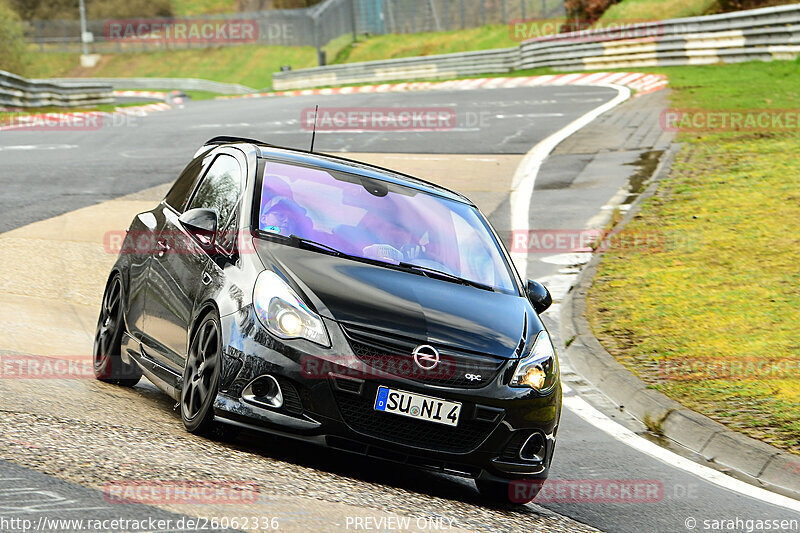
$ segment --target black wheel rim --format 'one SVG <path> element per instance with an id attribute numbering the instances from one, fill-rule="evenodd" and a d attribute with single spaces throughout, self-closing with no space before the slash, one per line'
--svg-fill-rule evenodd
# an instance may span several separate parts
<path id="1" fill-rule="evenodd" d="M 200 414 L 212 394 L 218 357 L 218 350 L 219 336 L 216 324 L 213 320 L 207 320 L 201 326 L 194 338 L 188 355 L 181 394 L 181 401 L 183 413 L 187 420 L 192 420 Z"/>
<path id="2" fill-rule="evenodd" d="M 115 278 L 108 287 L 104 295 L 93 347 L 94 365 L 96 370 L 103 370 L 107 365 L 111 355 L 118 355 L 111 352 L 115 349 L 114 344 L 120 325 L 121 317 L 121 284 L 119 278 Z"/>

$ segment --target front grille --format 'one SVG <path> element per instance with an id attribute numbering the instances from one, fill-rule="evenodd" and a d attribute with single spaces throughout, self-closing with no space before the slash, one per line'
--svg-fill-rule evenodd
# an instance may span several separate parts
<path id="1" fill-rule="evenodd" d="M 351 429 L 364 435 L 419 448 L 454 453 L 467 453 L 477 448 L 491 433 L 497 424 L 483 421 L 466 420 L 470 410 L 462 408 L 461 417 L 456 427 L 448 426 L 431 422 L 416 420 L 392 413 L 374 411 L 373 401 L 374 395 L 359 396 L 338 392 L 335 396 L 342 418 Z"/>
<path id="2" fill-rule="evenodd" d="M 414 363 L 412 353 L 419 343 L 407 339 L 389 338 L 382 334 L 348 326 L 344 328 L 354 354 L 357 358 L 370 367 L 403 378 L 434 385 L 464 388 L 479 388 L 485 386 L 492 381 L 507 360 L 485 355 L 468 353 L 437 346 L 440 356 L 439 364 L 433 369 L 427 371 L 420 368 Z"/>

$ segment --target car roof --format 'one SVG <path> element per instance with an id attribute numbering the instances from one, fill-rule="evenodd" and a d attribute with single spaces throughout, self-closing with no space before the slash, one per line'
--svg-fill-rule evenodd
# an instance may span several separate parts
<path id="1" fill-rule="evenodd" d="M 416 177 L 386 168 L 342 157 L 292 148 L 278 146 L 252 139 L 227 136 L 220 136 L 206 142 L 204 146 L 247 143 L 253 145 L 259 150 L 259 157 L 268 159 L 277 158 L 329 170 L 351 173 L 405 186 L 467 204 L 475 206 L 467 197 L 460 193 Z"/>

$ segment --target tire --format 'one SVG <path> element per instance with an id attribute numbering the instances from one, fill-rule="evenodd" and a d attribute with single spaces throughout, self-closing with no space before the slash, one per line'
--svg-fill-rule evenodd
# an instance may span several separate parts
<path id="1" fill-rule="evenodd" d="M 122 298 L 122 284 L 120 275 L 116 274 L 109 280 L 104 293 L 93 346 L 93 366 L 96 379 L 108 383 L 130 387 L 135 385 L 140 381 L 142 374 L 137 366 L 124 363 L 121 357 L 121 343 L 124 330 L 124 320 Z"/>
<path id="2" fill-rule="evenodd" d="M 202 318 L 192 338 L 185 365 L 179 403 L 184 426 L 189 433 L 212 436 L 215 432 L 215 428 L 213 404 L 216 397 L 221 364 L 222 332 L 219 320 L 215 312 L 210 312 Z"/>
<path id="3" fill-rule="evenodd" d="M 533 501 L 541 489 L 544 480 L 493 481 L 487 480 L 475 480 L 476 486 L 482 497 L 495 503 L 512 504 L 523 505 Z"/>

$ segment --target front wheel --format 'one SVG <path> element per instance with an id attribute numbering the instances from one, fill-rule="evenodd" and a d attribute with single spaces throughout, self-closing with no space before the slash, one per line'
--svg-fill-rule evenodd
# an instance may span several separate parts
<path id="1" fill-rule="evenodd" d="M 481 495 L 487 499 L 497 503 L 524 504 L 531 502 L 535 499 L 541 489 L 544 480 L 526 480 L 504 481 L 475 480 L 476 486 Z"/>
<path id="2" fill-rule="evenodd" d="M 222 340 L 220 323 L 215 313 L 211 312 L 203 318 L 192 339 L 184 371 L 180 397 L 180 405 L 182 420 L 187 431 L 196 434 L 211 434 L 214 427 L 214 415 L 213 404 L 216 397 L 220 369 Z"/>
<path id="3" fill-rule="evenodd" d="M 93 359 L 94 375 L 98 380 L 114 384 L 132 387 L 138 383 L 142 374 L 138 367 L 124 363 L 120 355 L 121 351 L 121 342 L 124 329 L 122 294 L 122 283 L 119 275 L 114 275 L 107 285 L 104 293 L 93 346 Z"/>

